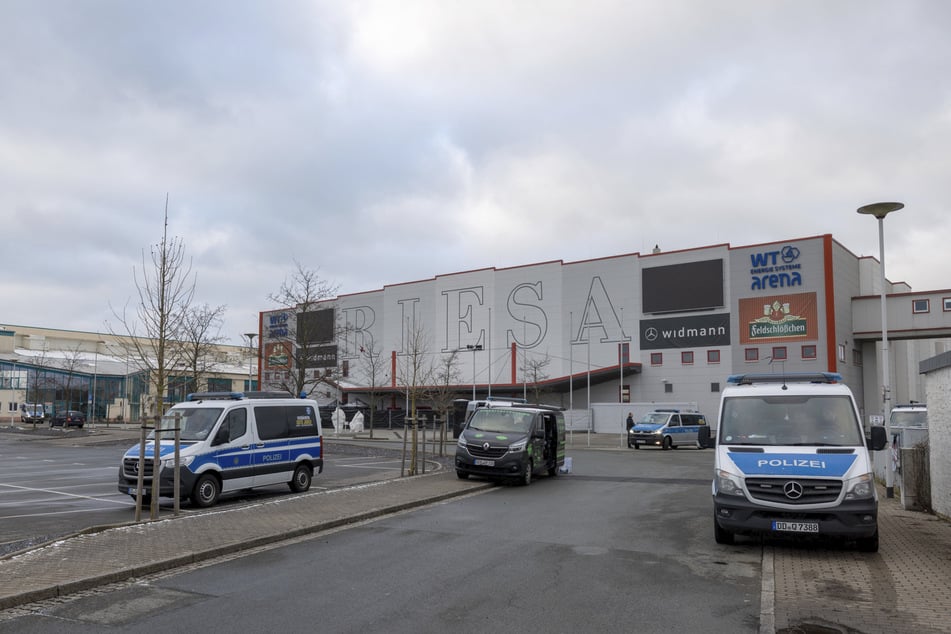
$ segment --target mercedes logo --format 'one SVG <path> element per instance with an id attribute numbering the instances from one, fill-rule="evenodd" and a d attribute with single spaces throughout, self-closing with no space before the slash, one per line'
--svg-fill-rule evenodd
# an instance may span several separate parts
<path id="1" fill-rule="evenodd" d="M 783 490 L 787 498 L 793 500 L 797 500 L 803 496 L 803 488 L 801 484 L 795 481 L 789 481 L 784 485 Z"/>
<path id="2" fill-rule="evenodd" d="M 490 447 L 490 443 L 488 442 L 484 442 L 482 448 L 483 446 L 483 450 L 488 451 Z"/>
<path id="3" fill-rule="evenodd" d="M 658 337 L 658 331 L 655 327 L 650 327 L 645 330 L 644 336 L 647 341 L 655 341 Z"/>

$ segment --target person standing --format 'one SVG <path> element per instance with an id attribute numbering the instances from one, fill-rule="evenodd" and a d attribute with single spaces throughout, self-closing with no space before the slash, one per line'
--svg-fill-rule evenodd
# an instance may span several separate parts
<path id="1" fill-rule="evenodd" d="M 631 428 L 633 427 L 635 423 L 633 418 L 633 414 L 629 411 L 626 421 L 626 428 L 627 432 L 630 432 Z"/>

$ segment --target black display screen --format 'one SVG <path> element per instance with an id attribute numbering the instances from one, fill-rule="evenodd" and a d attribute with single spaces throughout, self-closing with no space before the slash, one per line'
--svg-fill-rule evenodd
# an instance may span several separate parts
<path id="1" fill-rule="evenodd" d="M 709 309 L 723 307 L 723 259 L 717 259 L 663 266 L 642 269 L 642 309 L 644 313 L 659 313 Z"/>

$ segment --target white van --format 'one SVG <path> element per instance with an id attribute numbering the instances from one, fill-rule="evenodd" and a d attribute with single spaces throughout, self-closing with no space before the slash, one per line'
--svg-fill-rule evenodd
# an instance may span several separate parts
<path id="1" fill-rule="evenodd" d="M 645 415 L 628 430 L 627 446 L 638 450 L 641 445 L 650 445 L 659 446 L 665 450 L 682 446 L 690 446 L 700 448 L 705 448 L 698 441 L 699 428 L 707 424 L 705 417 L 695 410 L 665 409 L 657 409 Z"/>
<path id="2" fill-rule="evenodd" d="M 730 376 L 721 397 L 712 490 L 714 506 L 714 534 L 717 544 L 732 544 L 735 534 L 835 536 L 854 540 L 861 551 L 878 551 L 877 497 L 869 450 L 882 450 L 886 444 L 885 428 L 873 425 L 870 438 L 866 439 L 853 395 L 837 373 L 806 374 L 750 374 Z M 700 441 L 704 443 L 710 433 L 701 428 Z"/>
<path id="3" fill-rule="evenodd" d="M 180 427 L 180 497 L 199 507 L 214 505 L 222 492 L 286 483 L 293 492 L 309 490 L 314 473 L 321 473 L 323 466 L 321 429 L 317 403 L 313 400 L 292 398 L 284 393 L 253 392 L 249 393 L 212 392 L 189 394 L 186 401 L 171 407 L 161 419 L 159 495 L 166 498 L 174 496 L 174 430 L 178 419 Z M 140 468 L 144 479 L 143 500 L 151 500 L 155 444 L 153 431 L 142 458 L 138 443 L 126 452 L 120 463 L 118 491 L 136 497 Z"/>

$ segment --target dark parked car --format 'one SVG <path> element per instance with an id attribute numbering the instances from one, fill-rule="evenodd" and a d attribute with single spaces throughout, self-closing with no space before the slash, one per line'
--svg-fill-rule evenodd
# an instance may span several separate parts
<path id="1" fill-rule="evenodd" d="M 75 426 L 81 428 L 84 426 L 85 420 L 85 416 L 81 411 L 69 410 L 67 411 L 56 412 L 50 420 L 50 426 L 61 426 L 66 427 Z"/>

